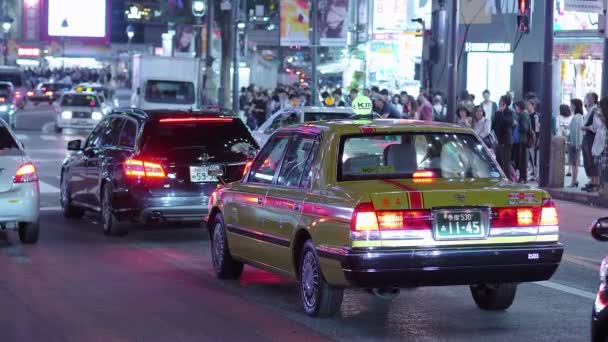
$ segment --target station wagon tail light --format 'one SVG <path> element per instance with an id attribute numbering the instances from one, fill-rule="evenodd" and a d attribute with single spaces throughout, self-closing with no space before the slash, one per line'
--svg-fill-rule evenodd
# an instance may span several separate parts
<path id="1" fill-rule="evenodd" d="M 231 118 L 227 118 L 211 117 L 213 118 L 205 117 L 187 117 L 181 118 L 170 118 L 160 119 L 159 122 L 162 123 L 184 123 L 199 122 L 218 123 L 222 123 L 231 122 L 234 120 Z"/>
<path id="2" fill-rule="evenodd" d="M 23 183 L 34 182 L 38 181 L 38 178 L 36 169 L 32 163 L 28 162 L 20 166 L 15 175 L 12 183 Z"/>
<path id="3" fill-rule="evenodd" d="M 52 96 L 53 94 L 53 92 L 51 91 L 46 91 L 45 94 L 47 96 Z"/>
<path id="4" fill-rule="evenodd" d="M 435 174 L 433 171 L 427 170 L 422 170 L 418 171 L 415 171 L 413 175 L 413 178 L 416 179 L 430 179 L 435 178 Z"/>
<path id="5" fill-rule="evenodd" d="M 141 160 L 137 159 L 127 159 L 124 164 L 124 169 L 125 175 L 129 177 L 152 178 L 165 178 L 165 173 L 163 168 L 161 164 Z"/>

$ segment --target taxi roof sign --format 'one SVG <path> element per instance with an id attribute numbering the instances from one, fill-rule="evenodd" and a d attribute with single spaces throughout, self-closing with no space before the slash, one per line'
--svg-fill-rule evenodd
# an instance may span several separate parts
<path id="1" fill-rule="evenodd" d="M 366 96 L 362 95 L 358 95 L 353 101 L 352 104 L 352 108 L 356 115 L 370 115 L 372 112 L 372 102 L 370 98 Z"/>

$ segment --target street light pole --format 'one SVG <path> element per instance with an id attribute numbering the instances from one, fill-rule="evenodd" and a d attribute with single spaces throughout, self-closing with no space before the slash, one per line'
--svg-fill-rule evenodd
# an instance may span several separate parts
<path id="1" fill-rule="evenodd" d="M 238 113 L 239 109 L 239 69 L 238 38 L 239 34 L 238 21 L 240 5 L 239 0 L 233 0 L 232 9 L 232 46 L 233 58 L 232 65 L 233 63 L 232 88 L 232 109 L 234 113 Z"/>
<path id="2" fill-rule="evenodd" d="M 9 17 L 5 17 L 3 20 L 2 24 L 2 28 L 4 33 L 3 40 L 3 47 L 4 65 L 8 65 L 8 45 L 9 31 L 10 31 L 13 19 Z"/>
<path id="3" fill-rule="evenodd" d="M 550 156 L 552 132 L 551 126 L 552 116 L 553 95 L 552 91 L 553 71 L 553 43 L 554 1 L 546 1 L 544 8 L 545 11 L 544 16 L 545 23 L 544 30 L 544 46 L 543 63 L 542 86 L 542 114 L 540 120 L 540 146 L 539 150 L 540 154 L 539 159 L 539 187 L 545 187 L 549 185 L 550 162 Z"/>
<path id="4" fill-rule="evenodd" d="M 203 78 L 203 87 L 206 96 L 210 98 L 211 92 L 207 89 L 209 81 L 212 75 L 212 67 L 213 63 L 212 48 L 212 41 L 214 14 L 214 0 L 207 0 L 206 25 L 206 44 L 205 67 L 205 72 Z"/>
<path id="5" fill-rule="evenodd" d="M 318 41 L 319 43 L 318 34 L 318 1 L 314 0 L 311 3 L 311 12 L 310 10 L 312 35 L 311 48 L 312 59 L 311 66 L 311 74 L 312 104 L 317 106 L 319 102 L 318 89 L 318 73 L 317 69 L 318 65 Z"/>
<path id="6" fill-rule="evenodd" d="M 459 0 L 452 0 L 451 5 L 448 28 L 449 32 L 449 46 L 447 60 L 446 62 L 448 66 L 448 79 L 447 102 L 447 122 L 453 123 L 455 114 L 457 98 L 456 92 L 457 88 L 457 80 L 458 74 L 457 63 L 458 29 L 458 14 Z"/>

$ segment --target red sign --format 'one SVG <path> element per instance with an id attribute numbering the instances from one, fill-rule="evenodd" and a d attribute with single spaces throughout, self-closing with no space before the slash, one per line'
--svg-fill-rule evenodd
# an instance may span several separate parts
<path id="1" fill-rule="evenodd" d="M 30 41 L 40 41 L 40 22 L 41 0 L 24 0 L 23 3 L 23 25 L 22 23 L 23 40 Z"/>
<path id="2" fill-rule="evenodd" d="M 19 47 L 17 51 L 19 57 L 40 57 L 40 48 L 32 47 Z"/>

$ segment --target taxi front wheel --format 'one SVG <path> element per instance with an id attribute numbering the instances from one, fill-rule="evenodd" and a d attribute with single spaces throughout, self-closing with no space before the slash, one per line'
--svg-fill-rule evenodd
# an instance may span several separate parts
<path id="1" fill-rule="evenodd" d="M 515 298 L 517 288 L 517 284 L 511 283 L 506 283 L 504 284 L 483 284 L 470 286 L 472 296 L 477 305 L 480 309 L 494 311 L 505 310 L 511 306 Z"/>
<path id="2" fill-rule="evenodd" d="M 343 298 L 343 289 L 334 287 L 328 284 L 323 277 L 320 267 L 319 259 L 311 239 L 304 244 L 300 260 L 300 293 L 303 306 L 307 315 L 314 317 L 328 317 L 332 316 L 340 310 Z"/>
<path id="3" fill-rule="evenodd" d="M 211 245 L 212 259 L 214 269 L 218 278 L 225 279 L 235 279 L 239 278 L 243 270 L 243 264 L 233 259 L 229 251 L 226 235 L 225 227 L 223 218 L 221 214 L 215 215 L 213 228 Z"/>

